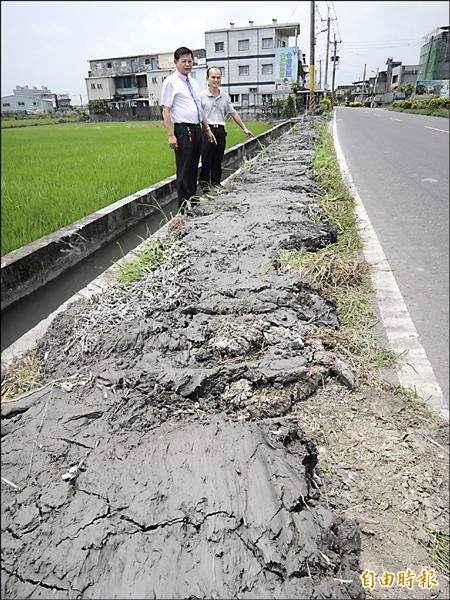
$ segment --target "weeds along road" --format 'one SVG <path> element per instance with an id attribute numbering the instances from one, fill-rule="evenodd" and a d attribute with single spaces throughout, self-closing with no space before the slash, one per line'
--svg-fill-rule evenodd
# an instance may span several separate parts
<path id="1" fill-rule="evenodd" d="M 423 365 L 417 369 L 411 368 L 412 385 L 421 384 L 421 378 L 432 388 L 433 373 L 442 392 L 442 403 L 448 408 L 449 398 L 448 351 L 448 325 L 449 193 L 449 124 L 447 119 L 393 112 L 380 109 L 354 109 L 341 107 L 335 110 L 335 132 L 351 176 L 394 277 L 408 313 L 432 368 L 426 373 Z M 399 318 L 404 316 L 401 305 L 391 302 L 391 314 L 384 319 L 388 338 L 391 329 L 392 339 L 401 338 L 407 343 L 411 332 L 401 329 L 402 325 Z"/>

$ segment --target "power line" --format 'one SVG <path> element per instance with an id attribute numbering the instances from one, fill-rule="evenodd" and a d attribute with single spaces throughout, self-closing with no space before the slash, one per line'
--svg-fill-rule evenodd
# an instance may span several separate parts
<path id="1" fill-rule="evenodd" d="M 399 42 L 409 42 L 420 41 L 421 38 L 410 38 L 402 39 L 394 38 L 396 39 L 380 40 L 369 40 L 359 41 L 351 40 L 353 41 L 347 43 L 360 44 L 371 43 L 375 43 L 394 42 L 392 41 Z M 345 43 L 347 42 L 342 42 Z"/>
<path id="2" fill-rule="evenodd" d="M 337 32 L 337 34 L 339 41 L 338 43 L 342 43 L 342 37 L 339 28 L 338 19 L 335 7 L 333 0 L 331 3 L 334 14 Z M 334 25 L 333 26 L 334 28 Z"/>
<path id="3" fill-rule="evenodd" d="M 290 21 L 297 9 L 300 3 L 300 0 L 296 5 L 293 11 L 289 17 L 287 22 L 291 22 Z"/>

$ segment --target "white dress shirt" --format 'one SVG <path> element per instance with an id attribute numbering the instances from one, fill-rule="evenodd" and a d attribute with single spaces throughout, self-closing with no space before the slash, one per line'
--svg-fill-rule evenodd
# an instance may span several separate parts
<path id="1" fill-rule="evenodd" d="M 200 95 L 200 89 L 197 82 L 190 77 L 189 80 L 193 94 L 197 102 L 197 105 L 190 92 L 188 85 L 186 81 L 187 77 L 177 70 L 164 80 L 161 93 L 161 104 L 170 109 L 170 116 L 173 123 L 190 123 L 197 124 L 202 114 Z"/>

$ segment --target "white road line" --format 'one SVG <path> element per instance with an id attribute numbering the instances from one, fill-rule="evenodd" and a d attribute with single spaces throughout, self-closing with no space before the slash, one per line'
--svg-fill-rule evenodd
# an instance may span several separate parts
<path id="1" fill-rule="evenodd" d="M 449 130 L 445 130 L 437 128 L 436 128 L 429 126 L 424 126 L 424 128 L 425 128 L 446 133 L 448 134 L 449 132 Z"/>
<path id="2" fill-rule="evenodd" d="M 351 176 L 338 139 L 335 110 L 333 126 L 334 145 L 341 172 L 355 200 L 356 205 L 355 210 L 358 222 L 358 227 L 363 243 L 363 251 L 365 259 L 371 267 L 372 280 L 380 314 L 390 346 L 395 351 L 399 353 L 406 353 L 397 371 L 399 381 L 402 386 L 413 390 L 442 415 L 448 418 L 449 410 L 432 368 L 393 274 L 376 234 L 371 224 L 361 198 Z"/>
<path id="3" fill-rule="evenodd" d="M 402 120 L 397 118 L 390 117 L 390 120 L 399 121 L 397 122 L 402 122 Z"/>

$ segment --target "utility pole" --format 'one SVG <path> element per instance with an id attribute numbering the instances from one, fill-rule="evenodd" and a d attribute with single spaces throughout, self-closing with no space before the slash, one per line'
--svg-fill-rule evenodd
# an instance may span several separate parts
<path id="1" fill-rule="evenodd" d="M 318 87 L 319 91 L 321 89 L 322 75 L 322 61 L 323 60 L 319 59 L 319 78 Z"/>
<path id="2" fill-rule="evenodd" d="M 330 34 L 330 26 L 331 20 L 329 14 L 330 10 L 328 6 L 327 30 L 326 55 L 325 64 L 324 85 L 324 90 L 326 90 L 328 85 L 328 70 L 329 56 Z"/>
<path id="3" fill-rule="evenodd" d="M 337 45 L 336 36 L 334 33 L 334 43 L 333 41 L 334 49 L 333 63 L 332 82 L 332 98 L 333 104 L 334 106 L 335 98 L 335 75 L 337 59 Z"/>
<path id="4" fill-rule="evenodd" d="M 364 106 L 365 100 L 365 83 L 366 69 L 367 65 L 365 63 L 364 68 L 363 81 L 362 90 L 362 94 L 363 98 L 362 100 Z"/>
<path id="5" fill-rule="evenodd" d="M 309 85 L 310 89 L 309 100 L 309 109 L 311 112 L 314 108 L 315 101 L 314 103 L 315 79 L 314 75 L 315 63 L 315 2 L 312 0 L 310 3 L 310 55 L 309 78 Z"/>
<path id="6" fill-rule="evenodd" d="M 377 68 L 375 80 L 373 90 L 371 105 L 371 108 L 373 108 L 375 102 L 375 98 L 377 83 L 379 71 L 379 68 Z"/>

